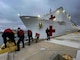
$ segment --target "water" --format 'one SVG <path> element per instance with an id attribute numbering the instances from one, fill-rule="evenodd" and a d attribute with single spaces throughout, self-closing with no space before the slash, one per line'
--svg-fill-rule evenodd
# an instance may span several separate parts
<path id="1" fill-rule="evenodd" d="M 2 45 L 3 41 L 2 34 L 0 32 L 0 47 Z"/>

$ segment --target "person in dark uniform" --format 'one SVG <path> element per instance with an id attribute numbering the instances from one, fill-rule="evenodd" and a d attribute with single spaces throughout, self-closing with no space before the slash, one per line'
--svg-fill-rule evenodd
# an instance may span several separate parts
<path id="1" fill-rule="evenodd" d="M 2 35 L 4 44 L 6 49 L 7 46 L 8 45 L 6 45 L 9 38 L 9 41 L 14 42 L 15 46 L 16 44 L 16 43 L 14 39 L 15 38 L 14 35 L 13 31 L 9 28 L 7 29 L 5 29 Z M 8 38 L 8 39 L 7 40 L 7 38 Z"/>
<path id="2" fill-rule="evenodd" d="M 50 32 L 48 28 L 46 29 L 47 39 L 48 40 L 50 40 Z"/>
<path id="3" fill-rule="evenodd" d="M 24 31 L 20 28 L 18 28 L 17 34 L 19 38 L 19 39 L 17 43 L 17 51 L 21 50 L 20 49 L 20 42 L 22 42 L 23 46 L 22 44 L 22 48 L 26 47 L 24 45 Z"/>
<path id="4" fill-rule="evenodd" d="M 35 34 L 36 40 L 36 44 L 38 42 L 40 35 L 41 34 L 37 33 Z"/>
<path id="5" fill-rule="evenodd" d="M 28 45 L 30 45 L 30 40 L 32 39 L 33 42 L 32 31 L 30 30 L 27 31 L 28 35 Z"/>

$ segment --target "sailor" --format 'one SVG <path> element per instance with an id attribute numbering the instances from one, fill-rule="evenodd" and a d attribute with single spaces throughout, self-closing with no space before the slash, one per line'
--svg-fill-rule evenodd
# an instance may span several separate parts
<path id="1" fill-rule="evenodd" d="M 30 30 L 27 31 L 28 37 L 28 45 L 30 45 L 30 40 L 32 39 L 33 42 L 32 31 Z"/>
<path id="2" fill-rule="evenodd" d="M 20 42 L 22 42 L 22 48 L 26 47 L 24 45 L 24 31 L 20 28 L 18 28 L 17 33 L 17 34 L 19 38 L 18 42 L 17 43 L 17 51 L 21 50 L 20 49 Z"/>
<path id="3" fill-rule="evenodd" d="M 35 34 L 36 40 L 36 44 L 38 42 L 40 35 L 41 34 L 37 33 Z"/>
<path id="4" fill-rule="evenodd" d="M 47 39 L 48 40 L 50 40 L 50 32 L 48 28 L 46 29 Z"/>
<path id="5" fill-rule="evenodd" d="M 15 46 L 16 44 L 16 43 L 14 39 L 14 35 L 13 31 L 9 28 L 7 30 L 6 28 L 2 34 L 3 40 L 5 47 L 6 49 L 7 46 L 7 42 L 9 38 L 9 41 L 14 42 Z"/>

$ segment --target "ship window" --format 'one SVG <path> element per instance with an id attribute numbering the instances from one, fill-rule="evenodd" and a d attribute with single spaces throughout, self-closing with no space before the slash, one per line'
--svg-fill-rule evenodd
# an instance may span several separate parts
<path id="1" fill-rule="evenodd" d="M 61 25 L 65 25 L 67 24 L 63 21 L 59 21 L 57 22 Z"/>
<path id="2" fill-rule="evenodd" d="M 31 17 L 26 17 L 24 18 L 29 19 Z"/>

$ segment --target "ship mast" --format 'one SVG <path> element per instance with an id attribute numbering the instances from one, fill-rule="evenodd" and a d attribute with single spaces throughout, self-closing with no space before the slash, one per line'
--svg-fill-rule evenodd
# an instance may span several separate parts
<path id="1" fill-rule="evenodd" d="M 52 11 L 52 10 L 51 7 L 49 12 L 51 15 Z"/>

